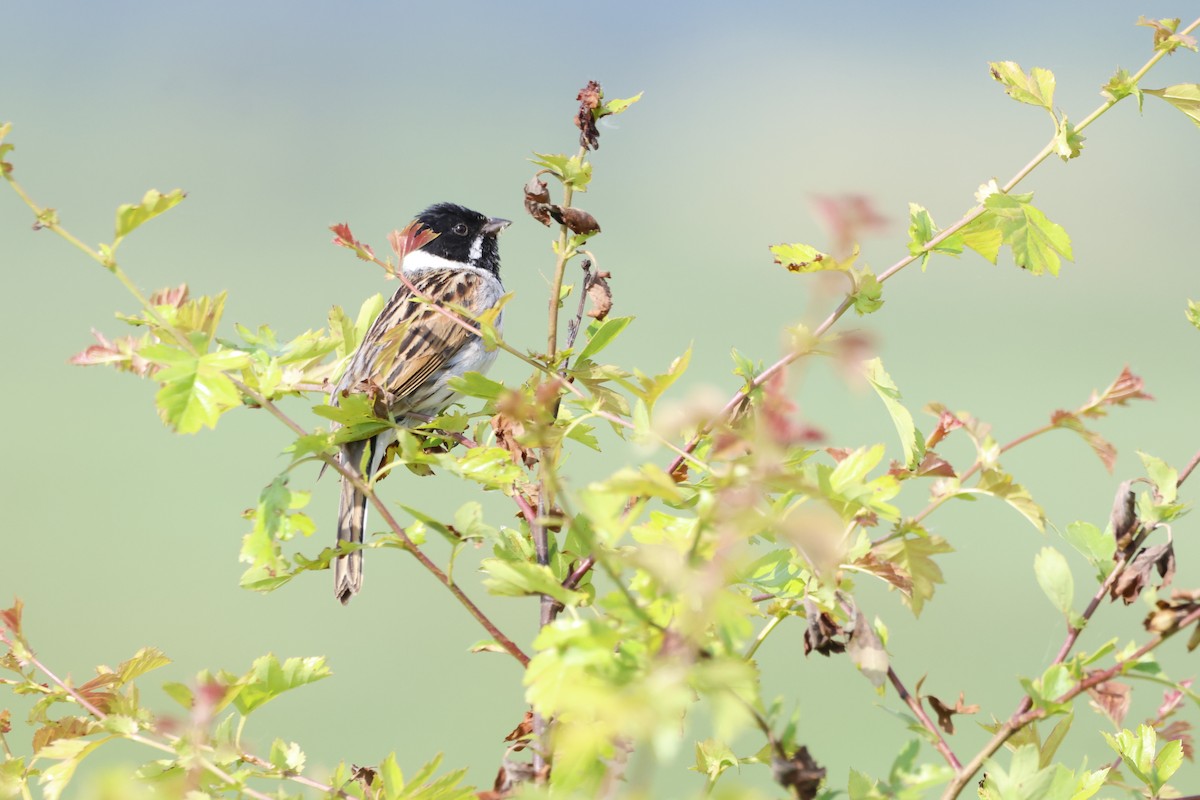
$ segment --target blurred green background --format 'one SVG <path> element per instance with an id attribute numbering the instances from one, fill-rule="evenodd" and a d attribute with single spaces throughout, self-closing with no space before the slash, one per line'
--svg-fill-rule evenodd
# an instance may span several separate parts
<path id="1" fill-rule="evenodd" d="M 780 328 L 797 321 L 816 283 L 773 266 L 766 246 L 787 240 L 829 244 L 811 209 L 813 194 L 865 193 L 893 223 L 864 244 L 863 259 L 879 271 L 905 254 L 907 201 L 921 202 L 944 225 L 966 210 L 979 183 L 1012 175 L 1051 135 L 1043 113 L 1008 99 L 988 75 L 987 61 L 1011 59 L 1057 73 L 1056 103 L 1077 121 L 1091 110 L 1114 67 L 1138 68 L 1150 54 L 1150 34 L 1135 18 L 1186 15 L 1188 3 L 886 3 L 553 3 L 59 2 L 7 1 L 0 10 L 0 119 L 14 122 L 16 178 L 88 243 L 110 239 L 113 209 L 150 189 L 185 188 L 189 200 L 123 246 L 122 264 L 146 290 L 188 282 L 197 294 L 229 289 L 227 325 L 269 323 L 284 334 L 322 326 L 331 304 L 355 309 L 368 294 L 392 290 L 377 271 L 330 245 L 329 224 L 343 221 L 382 251 L 387 233 L 432 201 L 451 200 L 518 221 L 503 239 L 504 281 L 517 295 L 506 316 L 506 336 L 520 347 L 542 345 L 550 234 L 521 211 L 530 151 L 574 152 L 574 92 L 592 77 L 614 98 L 646 91 L 642 102 L 604 128 L 591 189 L 578 200 L 605 228 L 594 248 L 613 278 L 616 311 L 639 319 L 612 350 L 613 359 L 657 371 L 692 343 L 693 365 L 677 396 L 706 383 L 733 391 L 729 347 L 769 360 L 781 353 Z M 9 451 L 0 485 L 0 599 L 24 598 L 28 631 L 44 660 L 82 680 L 93 663 L 114 663 L 153 643 L 176 660 L 161 678 L 185 680 L 203 667 L 244 670 L 258 654 L 328 655 L 336 677 L 268 705 L 246 732 L 261 751 L 279 734 L 302 742 L 312 765 L 374 762 L 393 749 L 410 769 L 439 751 L 488 786 L 522 707 L 518 669 L 505 657 L 465 653 L 483 634 L 409 558 L 370 553 L 364 594 L 346 609 L 334 602 L 328 574 L 312 574 L 266 597 L 238 589 L 241 513 L 284 464 L 285 430 L 255 411 L 228 415 L 216 432 L 179 438 L 155 419 L 151 386 L 124 374 L 69 366 L 66 359 L 89 344 L 89 327 L 121 335 L 112 311 L 134 309 L 118 282 L 48 232 L 31 233 L 28 210 L 7 190 L 0 191 L 0 242 L 9 380 L 2 399 Z M 1183 318 L 1186 297 L 1200 298 L 1193 252 L 1200 132 L 1180 113 L 1149 97 L 1142 116 L 1128 100 L 1089 129 L 1082 159 L 1045 164 L 1022 188 L 1072 236 L 1077 261 L 1052 280 L 970 256 L 906 272 L 886 287 L 883 311 L 840 327 L 866 326 L 911 408 L 936 400 L 991 421 L 1001 442 L 1042 424 L 1054 409 L 1077 406 L 1129 364 L 1156 397 L 1099 424 L 1122 452 L 1113 477 L 1077 437 L 1057 432 L 1004 459 L 1059 527 L 1080 518 L 1104 525 L 1117 481 L 1139 474 L 1138 447 L 1181 466 L 1199 445 L 1197 335 Z M 1067 547 L 1053 531 L 1043 538 L 1009 509 L 981 502 L 942 510 L 931 522 L 959 551 L 941 560 L 948 582 L 915 625 L 895 594 L 868 588 L 863 601 L 889 624 L 899 674 L 947 700 L 962 691 L 988 715 L 1007 716 L 1019 697 L 1015 676 L 1037 673 L 1059 647 L 1063 626 L 1033 580 L 1032 558 L 1045 543 Z M 908 735 L 846 660 L 802 657 L 800 625 L 787 625 L 761 650 L 767 693 L 799 698 L 803 741 L 841 786 L 850 766 L 880 775 Z M 791 387 L 806 416 L 841 446 L 883 441 L 895 452 L 895 433 L 876 397 L 846 386 L 828 364 L 815 364 Z M 495 525 L 509 519 L 508 506 L 441 476 L 385 483 L 392 496 L 438 514 L 482 498 Z M 1081 646 L 1140 635 L 1140 607 L 1105 607 Z M 305 472 L 297 482 L 314 487 L 315 553 L 330 539 L 337 483 Z M 1082 710 L 1070 756 L 1108 762 L 1102 719 Z M 533 602 L 488 600 L 506 631 L 527 643 L 537 617 Z M 1184 51 L 1151 73 L 1150 87 L 1200 79 L 1200 59 Z M 1191 518 L 1178 527 L 1179 585 L 1195 586 L 1199 554 Z M 1161 658 L 1176 677 L 1198 671 L 1178 641 Z M 986 735 L 969 721 L 953 739 L 959 752 L 973 752 Z M 1161 691 L 1145 687 L 1128 723 L 1152 713 Z M 519 382 L 525 368 L 502 357 L 492 375 Z M 1091 591 L 1082 561 L 1073 555 L 1080 608 Z M 701 781 L 684 775 L 663 793 L 691 792 Z M 1195 792 L 1200 773 L 1189 765 L 1176 785 Z M 577 477 L 612 462 L 580 456 Z"/>

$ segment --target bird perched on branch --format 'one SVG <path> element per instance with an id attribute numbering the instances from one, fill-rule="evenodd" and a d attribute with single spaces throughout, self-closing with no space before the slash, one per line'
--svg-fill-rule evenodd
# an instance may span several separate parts
<path id="1" fill-rule="evenodd" d="M 511 223 L 445 202 L 426 208 L 415 220 L 437 236 L 405 254 L 399 268 L 412 286 L 401 285 L 380 312 L 349 361 L 344 374 L 334 390 L 333 403 L 348 393 L 366 392 L 382 399 L 390 415 L 399 426 L 410 426 L 425 421 L 409 415 L 435 416 L 443 411 L 456 395 L 447 382 L 470 371 L 485 372 L 495 360 L 496 351 L 488 352 L 473 323 L 464 316 L 445 311 L 448 306 L 460 307 L 476 316 L 497 305 L 504 292 L 499 275 L 500 262 L 497 237 Z M 395 430 L 389 429 L 366 439 L 341 445 L 341 464 L 369 484 L 380 468 L 389 445 L 396 440 Z M 368 497 L 343 475 L 338 520 L 338 542 L 362 543 Z M 345 605 L 362 587 L 362 550 L 338 556 L 334 564 L 336 597 Z"/>

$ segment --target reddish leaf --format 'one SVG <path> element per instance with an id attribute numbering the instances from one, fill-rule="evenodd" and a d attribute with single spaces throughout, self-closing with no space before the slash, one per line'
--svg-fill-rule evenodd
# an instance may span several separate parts
<path id="1" fill-rule="evenodd" d="M 1194 739 L 1191 734 L 1192 724 L 1182 720 L 1178 720 L 1158 730 L 1158 737 L 1164 740 L 1177 740 L 1181 742 L 1183 755 L 1190 761 L 1194 761 Z"/>
<path id="2" fill-rule="evenodd" d="M 911 576 L 896 567 L 893 563 L 879 560 L 873 551 L 869 551 L 855 562 L 854 566 L 873 574 L 889 583 L 907 596 L 911 596 L 913 586 Z"/>
<path id="3" fill-rule="evenodd" d="M 1193 682 L 1191 678 L 1180 682 L 1181 689 L 1172 689 L 1164 691 L 1163 701 L 1157 712 L 1158 719 L 1164 719 L 1172 715 L 1176 710 L 1186 695 L 1182 689 L 1189 688 Z"/>
<path id="4" fill-rule="evenodd" d="M 1129 400 L 1137 399 L 1154 400 L 1153 396 L 1143 391 L 1144 387 L 1143 379 L 1131 373 L 1128 367 L 1125 367 L 1117 378 L 1101 393 L 1092 392 L 1088 402 L 1081 411 L 1084 416 L 1095 417 L 1103 416 L 1107 413 L 1104 407 L 1116 405 L 1124 406 Z"/>
<path id="5" fill-rule="evenodd" d="M 827 231 L 833 244 L 831 251 L 840 260 L 850 255 L 856 242 L 860 241 L 863 235 L 886 231 L 889 220 L 876 210 L 873 198 L 860 194 L 845 194 L 833 196 L 814 195 L 811 200 L 815 215 Z"/>
<path id="6" fill-rule="evenodd" d="M 0 610 L 0 624 L 18 638 L 22 636 L 21 625 L 21 620 L 23 609 L 23 602 L 18 598 L 14 598 L 14 604 L 11 608 Z"/>
<path id="7" fill-rule="evenodd" d="M 926 440 L 926 450 L 933 449 L 950 431 L 963 427 L 963 423 L 957 416 L 944 409 L 941 408 L 937 425 Z"/>
<path id="8" fill-rule="evenodd" d="M 1087 690 L 1093 706 L 1104 714 L 1118 727 L 1123 727 L 1123 722 L 1129 710 L 1132 697 L 1132 687 L 1114 680 L 1109 680 L 1092 687 Z"/>
<path id="9" fill-rule="evenodd" d="M 124 337 L 111 342 L 101 333 L 93 329 L 92 334 L 98 343 L 71 357 L 67 363 L 84 366 L 106 365 L 142 376 L 152 375 L 160 369 L 159 365 L 152 364 L 140 355 L 138 349 L 143 342 L 130 337 Z"/>
<path id="10" fill-rule="evenodd" d="M 347 223 L 340 223 L 330 226 L 330 230 L 335 234 L 332 242 L 336 245 L 353 250 L 361 260 L 370 260 L 374 258 L 373 250 L 368 246 L 357 240 L 353 235 Z"/>
<path id="11" fill-rule="evenodd" d="M 402 263 L 407 254 L 422 247 L 437 238 L 438 234 L 420 223 L 413 221 L 400 230 L 391 232 L 388 236 L 388 241 L 397 258 L 397 264 Z"/>
<path id="12" fill-rule="evenodd" d="M 34 732 L 32 739 L 32 748 L 35 753 L 44 747 L 60 739 L 73 739 L 88 735 L 91 731 L 93 724 L 90 720 L 78 717 L 65 717 L 59 720 L 50 722 Z"/>
<path id="13" fill-rule="evenodd" d="M 2 709 L 0 712 L 0 735 L 6 734 L 11 732 L 11 713 L 9 709 Z"/>
<path id="14" fill-rule="evenodd" d="M 179 308 L 187 301 L 189 294 L 189 289 L 186 283 L 179 286 L 180 287 L 163 289 L 152 294 L 149 299 L 150 305 L 161 306 L 170 306 L 175 308 Z"/>

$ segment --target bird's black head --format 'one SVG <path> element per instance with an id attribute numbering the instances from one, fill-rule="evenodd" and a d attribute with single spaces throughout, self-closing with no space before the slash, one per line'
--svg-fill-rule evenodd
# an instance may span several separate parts
<path id="1" fill-rule="evenodd" d="M 464 264 L 486 270 L 498 275 L 500 263 L 497 238 L 499 233 L 511 223 L 507 220 L 489 217 L 461 206 L 449 203 L 439 203 L 426 209 L 418 215 L 417 221 L 438 234 L 436 238 L 418 251 L 457 264 Z M 413 257 L 414 253 L 406 257 L 406 266 Z"/>

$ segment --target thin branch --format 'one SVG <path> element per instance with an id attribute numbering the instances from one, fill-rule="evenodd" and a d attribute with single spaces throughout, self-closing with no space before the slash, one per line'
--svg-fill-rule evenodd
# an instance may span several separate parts
<path id="1" fill-rule="evenodd" d="M 959 771 L 942 796 L 942 800 L 955 800 L 987 760 L 1015 734 L 1029 724 L 1047 715 L 1045 709 L 1031 709 L 1008 719 L 974 758 Z M 1175 628 L 1164 633 L 1156 635 L 1126 658 L 1118 661 L 1113 667 L 1090 674 L 1052 702 L 1055 706 L 1067 703 L 1086 691 L 1119 675 L 1128 667 L 1178 633 L 1200 620 L 1200 607 L 1181 619 Z"/>
<path id="2" fill-rule="evenodd" d="M 558 243 L 558 255 L 549 300 L 547 342 L 547 360 L 552 362 L 557 350 L 558 322 L 561 290 L 566 266 L 569 256 L 570 231 L 565 221 L 560 227 Z M 570 184 L 564 182 L 564 188 L 562 208 L 567 208 L 571 206 L 574 190 Z M 582 145 L 576 157 L 581 160 L 587 156 L 587 148 Z"/>
<path id="3" fill-rule="evenodd" d="M 761 386 L 775 374 L 810 351 L 804 349 L 792 351 L 768 367 L 734 395 L 714 418 L 701 427 L 682 449 L 689 455 L 715 427 L 718 422 L 726 418 L 746 401 L 753 390 Z M 879 282 L 885 282 L 916 261 L 985 213 L 984 205 L 977 205 L 957 221 L 942 231 L 915 253 L 901 259 L 879 274 Z M 1002 187 L 1001 191 L 1008 194 L 1039 165 L 1057 150 L 1053 139 Z M 820 339 L 852 305 L 852 300 L 848 295 L 813 332 L 813 339 Z M 1074 127 L 1077 132 L 1083 131 L 1120 100 L 1109 98 Z M 1166 51 L 1158 51 L 1130 80 L 1134 85 L 1160 60 L 1166 55 Z M 1200 18 L 1178 33 L 1185 36 L 1200 25 Z M 669 474 L 674 472 L 683 461 L 678 456 L 666 470 Z"/>
<path id="4" fill-rule="evenodd" d="M 953 751 L 942 735 L 938 727 L 934 724 L 925 711 L 919 698 L 910 694 L 893 668 L 889 664 L 888 673 L 888 678 L 900 697 L 913 712 L 921 723 L 934 738 L 934 745 L 938 751 L 953 769 L 957 772 L 962 770 L 962 765 Z"/>
<path id="5" fill-rule="evenodd" d="M 60 678 L 36 657 L 31 648 L 26 645 L 25 659 L 49 678 L 51 682 L 67 693 L 73 700 L 98 720 L 105 720 L 107 715 L 87 699 L 73 687 Z M 198 758 L 200 765 L 207 771 L 232 787 L 237 786 L 239 791 L 258 800 L 274 800 L 271 796 L 240 783 L 215 764 L 204 758 Z M 170 745 L 156 741 L 140 734 L 123 734 L 122 737 L 173 755 L 177 755 L 176 749 Z M 284 773 L 282 777 L 327 793 L 339 794 L 335 788 L 302 776 Z M 164 735 L 170 742 L 178 741 L 178 737 Z M 259 763 L 264 763 L 261 759 L 253 758 Z"/>
<path id="6" fill-rule="evenodd" d="M 1177 481 L 1177 488 L 1182 486 L 1182 485 L 1192 473 L 1200 462 L 1200 451 L 1197 451 L 1182 471 Z"/>
<path id="7" fill-rule="evenodd" d="M 498 643 L 524 666 L 528 665 L 528 656 L 491 621 L 457 585 L 415 545 L 384 504 L 361 478 L 342 465 L 337 457 L 321 453 L 320 458 L 365 494 L 387 524 L 421 565 L 446 587 Z M 6 174 L 8 182 L 36 216 L 41 224 L 71 243 L 113 273 L 138 302 L 160 329 L 166 332 L 190 353 L 196 354 L 196 348 L 185 335 L 161 317 L 147 298 L 114 261 L 106 262 L 99 254 L 85 245 L 54 221 L 41 221 L 46 211 L 38 206 L 10 176 Z M 308 433 L 273 403 L 233 375 L 228 376 L 241 393 L 269 412 L 300 437 Z"/>

